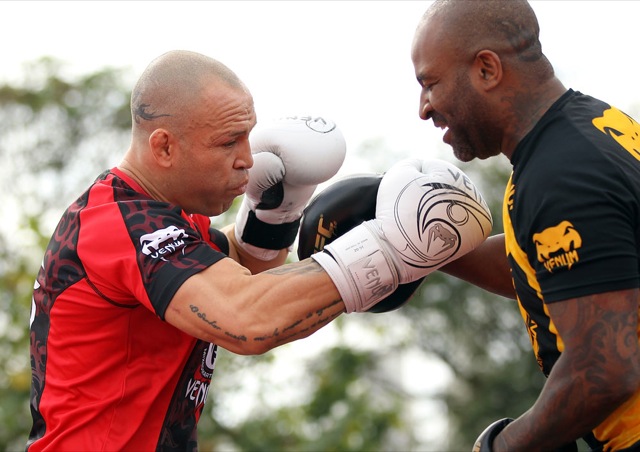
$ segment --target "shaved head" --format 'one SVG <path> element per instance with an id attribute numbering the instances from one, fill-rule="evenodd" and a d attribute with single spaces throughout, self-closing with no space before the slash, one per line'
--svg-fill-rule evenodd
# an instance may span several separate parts
<path id="1" fill-rule="evenodd" d="M 457 158 L 465 162 L 475 158 L 486 158 L 502 153 L 509 156 L 518 142 L 565 89 L 556 77 L 552 66 L 543 53 L 539 37 L 539 25 L 533 10 L 527 0 L 435 0 L 420 19 L 414 37 L 411 54 L 417 80 L 421 87 L 419 114 L 423 120 L 433 120 L 435 126 L 446 131 L 442 140 L 451 145 Z"/>
<path id="2" fill-rule="evenodd" d="M 210 57 L 192 51 L 176 50 L 163 54 L 152 61 L 142 73 L 132 92 L 131 100 L 132 130 L 131 145 L 119 167 L 137 181 L 145 191 L 155 199 L 178 205 L 187 212 L 213 216 L 226 211 L 238 195 L 247 178 L 247 171 L 253 163 L 248 136 L 257 122 L 252 95 L 235 73 L 222 63 Z"/>
<path id="3" fill-rule="evenodd" d="M 503 59 L 515 65 L 526 64 L 529 72 L 533 65 L 538 76 L 553 76 L 553 69 L 543 54 L 539 36 L 540 28 L 534 12 L 526 0 L 486 0 L 480 1 L 458 0 L 436 0 L 425 13 L 418 25 L 417 40 L 421 28 L 428 24 L 438 23 L 438 38 L 441 43 L 445 43 L 450 50 L 462 58 L 471 58 L 479 51 L 485 49 L 493 51 Z"/>
<path id="4" fill-rule="evenodd" d="M 217 60 L 195 52 L 178 50 L 163 54 L 150 63 L 140 77 L 132 92 L 131 101 L 132 120 L 134 129 L 150 131 L 160 126 L 165 126 L 169 124 L 180 127 L 192 119 L 193 111 L 204 91 L 213 82 L 218 82 L 232 88 L 240 90 L 246 90 L 245 86 L 234 72 Z"/>

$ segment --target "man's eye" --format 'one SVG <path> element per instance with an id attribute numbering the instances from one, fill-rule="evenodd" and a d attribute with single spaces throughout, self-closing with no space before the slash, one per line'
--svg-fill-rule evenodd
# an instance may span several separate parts
<path id="1" fill-rule="evenodd" d="M 235 139 L 234 141 L 231 141 L 223 144 L 223 147 L 228 148 L 229 148 L 233 147 L 236 143 Z"/>
<path id="2" fill-rule="evenodd" d="M 433 85 L 433 83 L 425 79 L 421 78 L 419 78 L 418 81 L 419 84 L 423 90 L 430 90 Z"/>

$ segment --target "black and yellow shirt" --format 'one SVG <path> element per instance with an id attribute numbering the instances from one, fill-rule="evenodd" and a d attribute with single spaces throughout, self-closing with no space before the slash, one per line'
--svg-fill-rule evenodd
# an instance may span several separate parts
<path id="1" fill-rule="evenodd" d="M 549 317 L 545 304 L 593 294 L 640 287 L 640 125 L 625 113 L 601 101 L 569 89 L 546 113 L 531 132 L 520 142 L 512 157 L 513 172 L 506 189 L 503 207 L 503 219 L 507 252 L 521 312 L 541 369 L 547 376 L 563 349 L 563 343 Z M 618 450 L 629 447 L 640 441 L 640 390 L 630 402 L 626 403 L 592 432 L 606 450 Z"/>

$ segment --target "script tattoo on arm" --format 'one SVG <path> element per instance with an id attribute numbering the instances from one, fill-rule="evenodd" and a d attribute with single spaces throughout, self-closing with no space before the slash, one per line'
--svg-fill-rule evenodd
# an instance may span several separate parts
<path id="1" fill-rule="evenodd" d="M 294 322 L 289 326 L 285 327 L 280 332 L 277 328 L 271 335 L 267 335 L 260 337 L 255 337 L 254 340 L 259 341 L 274 339 L 276 343 L 281 344 L 289 342 L 292 339 L 296 337 L 305 337 L 311 332 L 316 330 L 329 323 L 340 315 L 342 311 L 331 313 L 330 312 L 325 315 L 325 310 L 339 303 L 342 300 L 335 300 L 327 306 L 312 313 L 310 313 L 303 319 L 298 320 Z M 293 329 L 306 322 L 306 326 L 305 326 L 296 330 Z"/>
<path id="2" fill-rule="evenodd" d="M 223 331 L 224 335 L 239 341 L 246 342 L 252 341 L 257 342 L 273 341 L 277 346 L 299 338 L 305 337 L 329 323 L 342 314 L 344 310 L 340 307 L 342 300 L 338 298 L 328 303 L 324 306 L 310 311 L 300 318 L 280 327 L 276 327 L 271 333 L 249 338 L 244 334 L 233 333 L 229 331 Z M 320 273 L 324 271 L 321 266 L 311 259 L 307 259 L 297 263 L 268 270 L 264 272 L 276 275 L 284 275 L 293 273 L 302 274 Z M 213 320 L 207 317 L 207 313 L 203 312 L 198 306 L 190 303 L 190 310 L 203 322 L 215 330 L 223 330 L 217 320 Z"/>
<path id="3" fill-rule="evenodd" d="M 320 327 L 329 323 L 342 314 L 342 310 L 334 312 L 330 310 L 341 303 L 342 299 L 336 299 L 324 307 L 308 313 L 305 317 L 294 322 L 290 325 L 285 327 L 281 331 L 277 329 L 270 335 L 255 338 L 256 341 L 262 341 L 271 339 L 275 339 L 276 343 L 285 343 L 296 337 L 305 337 L 311 332 L 316 330 Z M 305 273 L 307 274 L 324 272 L 323 268 L 314 260 L 308 258 L 293 265 L 287 265 L 268 270 L 264 273 L 270 273 L 276 275 L 281 275 L 293 273 Z M 304 327 L 298 328 L 304 323 Z"/>
<path id="4" fill-rule="evenodd" d="M 205 312 L 201 312 L 199 308 L 194 305 L 190 305 L 191 312 L 192 312 L 205 323 L 217 330 L 221 330 L 221 327 L 217 325 L 217 321 L 213 320 L 209 320 Z M 232 333 L 228 332 L 224 332 L 224 334 L 233 338 L 240 341 L 246 342 L 247 340 L 246 336 L 242 335 L 236 335 Z"/>

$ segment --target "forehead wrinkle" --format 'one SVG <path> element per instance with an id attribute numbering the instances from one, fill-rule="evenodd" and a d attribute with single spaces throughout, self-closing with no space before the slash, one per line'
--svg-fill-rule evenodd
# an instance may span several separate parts
<path id="1" fill-rule="evenodd" d="M 211 85 L 199 100 L 200 104 L 199 112 L 196 116 L 198 123 L 202 125 L 211 125 L 211 121 L 216 122 L 219 127 L 219 120 L 232 121 L 243 115 L 249 117 L 253 115 L 253 101 L 251 95 L 245 90 L 240 90 L 224 83 Z"/>

